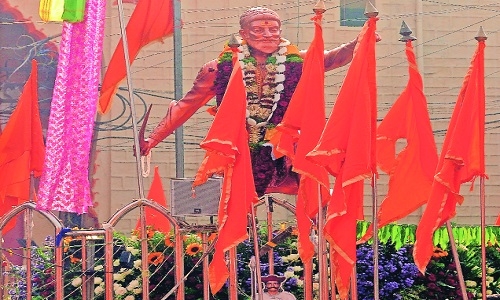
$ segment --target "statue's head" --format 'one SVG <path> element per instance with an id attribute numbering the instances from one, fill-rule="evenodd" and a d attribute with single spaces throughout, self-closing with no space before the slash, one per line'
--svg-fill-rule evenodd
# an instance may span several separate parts
<path id="1" fill-rule="evenodd" d="M 243 13 L 240 18 L 240 35 L 246 41 L 253 51 L 258 51 L 267 55 L 277 51 L 281 40 L 281 21 L 279 15 L 273 10 L 263 7 L 253 7 Z"/>

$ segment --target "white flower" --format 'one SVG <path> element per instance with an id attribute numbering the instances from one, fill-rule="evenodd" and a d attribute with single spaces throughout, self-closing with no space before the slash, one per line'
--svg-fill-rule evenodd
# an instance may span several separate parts
<path id="1" fill-rule="evenodd" d="M 297 286 L 299 287 L 303 287 L 304 283 L 303 280 L 299 279 L 297 279 Z"/>
<path id="2" fill-rule="evenodd" d="M 129 295 L 125 297 L 124 300 L 135 300 L 135 297 L 133 295 Z"/>
<path id="3" fill-rule="evenodd" d="M 133 264 L 134 266 L 134 268 L 139 269 L 142 267 L 142 260 L 138 259 L 140 260 L 135 260 Z"/>
<path id="4" fill-rule="evenodd" d="M 298 272 L 302 271 L 303 269 L 303 267 L 299 266 L 294 266 L 293 269 L 293 271 Z"/>
<path id="5" fill-rule="evenodd" d="M 117 259 L 113 261 L 113 266 L 115 266 L 115 267 L 120 265 L 120 263 L 119 259 Z"/>
<path id="6" fill-rule="evenodd" d="M 116 281 L 124 281 L 126 276 L 124 273 L 116 273 L 114 274 L 113 275 L 113 280 Z"/>
<path id="7" fill-rule="evenodd" d="M 71 284 L 73 285 L 71 286 L 78 287 L 82 284 L 82 278 L 78 277 L 77 277 L 73 279 Z"/>
<path id="8" fill-rule="evenodd" d="M 104 291 L 104 287 L 99 285 L 100 286 L 97 286 L 94 290 L 94 292 L 96 296 L 101 295 Z"/>
<path id="9" fill-rule="evenodd" d="M 282 84 L 285 80 L 285 75 L 281 73 L 277 73 L 275 76 L 275 83 L 279 83 L 279 85 L 283 85 Z M 279 91 L 283 90 L 282 88 L 281 90 L 277 90 Z"/>
<path id="10" fill-rule="evenodd" d="M 127 290 L 130 291 L 131 291 L 139 286 L 139 281 L 137 280 L 132 280 L 127 287 Z"/>
<path id="11" fill-rule="evenodd" d="M 470 280 L 466 280 L 465 283 L 467 287 L 476 287 L 477 285 L 478 284 L 474 281 Z"/>
<path id="12" fill-rule="evenodd" d="M 94 267 L 94 271 L 100 271 L 104 269 L 104 266 L 102 265 L 98 265 Z"/>
<path id="13" fill-rule="evenodd" d="M 487 274 L 491 274 L 496 270 L 494 268 L 488 267 L 487 270 Z"/>
<path id="14" fill-rule="evenodd" d="M 143 288 L 139 287 L 134 289 L 133 290 L 132 292 L 137 295 L 142 293 L 142 289 Z"/>
<path id="15" fill-rule="evenodd" d="M 94 280 L 94 284 L 97 285 L 101 284 L 103 281 L 104 280 L 100 277 L 95 277 Z"/>
<path id="16" fill-rule="evenodd" d="M 286 271 L 285 270 L 284 275 L 286 278 L 290 278 L 294 276 L 295 275 L 293 271 Z"/>
<path id="17" fill-rule="evenodd" d="M 130 237 L 130 241 L 134 242 L 137 241 L 138 241 L 138 236 L 137 235 L 133 235 Z"/>
<path id="18" fill-rule="evenodd" d="M 125 295 L 127 291 L 127 289 L 121 286 L 118 286 L 120 287 L 114 289 L 115 294 L 118 295 Z"/>

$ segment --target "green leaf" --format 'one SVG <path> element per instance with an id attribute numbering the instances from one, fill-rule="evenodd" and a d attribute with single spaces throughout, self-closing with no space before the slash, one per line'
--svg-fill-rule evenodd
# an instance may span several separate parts
<path id="1" fill-rule="evenodd" d="M 403 244 L 403 240 L 401 232 L 402 232 L 402 229 L 400 225 L 394 224 L 391 230 L 391 238 L 396 249 L 397 251 Z"/>

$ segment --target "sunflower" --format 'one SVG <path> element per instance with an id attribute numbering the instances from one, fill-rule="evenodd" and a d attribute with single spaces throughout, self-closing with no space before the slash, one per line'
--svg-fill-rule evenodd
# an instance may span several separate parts
<path id="1" fill-rule="evenodd" d="M 165 236 L 165 246 L 170 247 L 174 247 L 175 245 L 175 244 L 172 240 L 171 238 L 173 237 L 169 234 Z"/>
<path id="2" fill-rule="evenodd" d="M 157 266 L 163 262 L 165 257 L 164 258 L 164 254 L 161 252 L 153 252 L 148 255 L 148 262 L 156 266 Z"/>
<path id="3" fill-rule="evenodd" d="M 192 256 L 196 255 L 198 253 L 202 250 L 202 245 L 199 243 L 190 243 L 186 248 L 186 254 Z"/>

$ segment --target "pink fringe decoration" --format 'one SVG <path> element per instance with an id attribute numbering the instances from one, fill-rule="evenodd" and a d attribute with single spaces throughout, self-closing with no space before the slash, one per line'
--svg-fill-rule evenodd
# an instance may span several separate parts
<path id="1" fill-rule="evenodd" d="M 56 80 L 51 107 L 46 143 L 46 155 L 43 172 L 39 186 L 37 208 L 43 210 L 52 210 L 70 212 L 81 214 L 87 212 L 92 203 L 89 180 L 89 158 L 98 98 L 98 87 L 100 76 L 106 0 L 87 0 L 84 22 L 72 23 L 64 22 Z"/>

